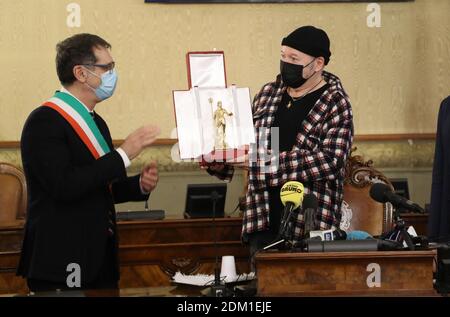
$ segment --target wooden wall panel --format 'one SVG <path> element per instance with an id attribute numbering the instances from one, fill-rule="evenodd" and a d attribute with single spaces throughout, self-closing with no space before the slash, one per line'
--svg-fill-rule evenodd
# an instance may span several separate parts
<path id="1" fill-rule="evenodd" d="M 2 0 L 0 4 L 0 66 L 4 74 L 0 79 L 0 141 L 18 141 L 26 116 L 60 87 L 56 75 L 54 61 L 56 43 L 72 34 L 86 32 L 99 34 L 112 44 L 119 76 L 118 88 L 113 98 L 98 105 L 98 111 L 109 123 L 114 139 L 123 139 L 135 128 L 145 123 L 154 122 L 162 126 L 162 138 L 170 138 L 174 123 L 171 90 L 187 88 L 185 57 L 187 51 L 216 49 L 225 51 L 228 82 L 250 88 L 255 95 L 263 84 L 274 79 L 279 69 L 279 52 L 281 39 L 298 26 L 310 24 L 326 29 L 331 39 L 332 58 L 328 69 L 340 76 L 351 98 L 355 117 L 355 130 L 357 134 L 434 133 L 439 102 L 449 94 L 450 46 L 450 2 L 446 0 L 419 0 L 401 3 L 381 3 L 381 28 L 367 27 L 367 3 L 254 4 L 178 5 L 145 4 L 143 0 L 76 0 L 81 9 L 81 28 L 69 28 L 66 23 L 69 14 L 66 7 L 69 2 L 57 0 Z"/>

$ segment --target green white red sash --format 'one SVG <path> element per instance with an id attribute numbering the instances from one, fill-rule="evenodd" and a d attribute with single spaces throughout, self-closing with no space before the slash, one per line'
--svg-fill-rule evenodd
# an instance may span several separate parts
<path id="1" fill-rule="evenodd" d="M 57 111 L 72 127 L 82 141 L 87 147 L 96 160 L 97 159 L 110 152 L 110 149 L 104 138 L 100 132 L 94 120 L 84 105 L 74 97 L 67 93 L 57 91 L 53 97 L 46 101 L 43 105 L 51 108 Z"/>

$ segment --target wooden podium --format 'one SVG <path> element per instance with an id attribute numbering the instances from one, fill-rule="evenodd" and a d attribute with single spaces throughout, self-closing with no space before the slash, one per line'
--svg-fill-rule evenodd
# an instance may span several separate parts
<path id="1" fill-rule="evenodd" d="M 436 255 L 436 250 L 431 251 L 339 252 L 307 253 L 293 253 L 277 251 L 265 251 L 256 255 L 256 265 L 258 280 L 258 296 L 433 296 L 438 295 L 433 287 L 433 262 Z"/>
<path id="2" fill-rule="evenodd" d="M 120 283 L 121 288 L 133 288 L 163 286 L 171 286 L 171 277 L 175 272 L 179 271 L 185 274 L 213 274 L 216 254 L 221 262 L 222 255 L 234 255 L 238 273 L 246 273 L 250 271 L 248 247 L 243 245 L 240 239 L 242 218 L 219 218 L 214 222 L 209 218 L 202 219 L 174 219 L 131 221 L 118 222 L 118 228 L 120 240 L 119 249 L 121 278 Z M 11 293 L 23 293 L 27 291 L 26 280 L 15 275 L 19 259 L 23 236 L 23 224 L 11 226 L 0 226 L 0 294 Z M 216 247 L 213 240 L 216 234 L 218 242 Z"/>
<path id="3" fill-rule="evenodd" d="M 365 253 L 356 254 L 304 253 L 272 253 L 264 253 L 257 256 L 259 291 L 261 295 L 326 295 L 349 294 L 349 289 L 358 292 L 350 283 L 335 282 L 343 279 L 342 274 L 349 276 L 356 272 L 365 278 L 360 282 L 362 294 L 373 294 L 384 290 L 388 286 L 384 283 L 390 274 L 404 276 L 408 281 L 404 286 L 417 291 L 417 286 L 409 286 L 411 272 L 422 269 L 423 284 L 419 290 L 432 290 L 432 260 L 434 253 L 387 252 Z M 216 251 L 214 244 L 214 227 L 211 219 L 167 219 L 151 221 L 126 221 L 118 223 L 120 241 L 119 250 L 121 266 L 121 288 L 130 288 L 164 286 L 171 285 L 170 277 L 176 270 L 188 274 L 200 273 L 213 274 Z M 0 225 L 0 294 L 27 292 L 26 281 L 22 278 L 15 275 L 19 259 L 23 236 L 23 223 L 11 225 Z M 238 273 L 249 272 L 249 248 L 242 244 L 240 238 L 243 218 L 217 218 L 217 234 L 219 255 L 235 255 Z M 382 264 L 381 278 L 382 282 L 381 290 L 367 289 L 364 284 L 369 273 L 366 269 L 367 264 L 373 262 Z M 308 269 L 311 274 L 305 274 L 304 264 Z M 396 289 L 401 289 L 403 285 L 395 285 Z M 315 287 L 315 293 L 311 291 L 311 287 Z M 419 276 L 414 276 L 414 280 L 418 280 Z M 391 263 L 387 268 L 384 263 Z M 391 294 L 398 293 L 391 290 Z"/>

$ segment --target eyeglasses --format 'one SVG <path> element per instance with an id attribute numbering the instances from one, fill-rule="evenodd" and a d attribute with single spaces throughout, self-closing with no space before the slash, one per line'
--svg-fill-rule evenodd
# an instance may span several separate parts
<path id="1" fill-rule="evenodd" d="M 105 71 L 105 72 L 107 71 L 112 72 L 114 70 L 115 66 L 115 62 L 110 62 L 112 63 L 104 64 L 83 64 L 83 66 L 99 67 Z"/>

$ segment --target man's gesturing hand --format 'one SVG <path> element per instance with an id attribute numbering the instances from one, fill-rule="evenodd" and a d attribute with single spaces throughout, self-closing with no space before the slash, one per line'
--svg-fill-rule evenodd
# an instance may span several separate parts
<path id="1" fill-rule="evenodd" d="M 150 163 L 146 165 L 143 169 L 141 173 L 140 180 L 140 184 L 142 191 L 146 193 L 150 193 L 156 186 L 159 178 L 158 176 L 157 163 L 155 162 L 150 162 Z"/>
<path id="2" fill-rule="evenodd" d="M 148 125 L 140 128 L 131 133 L 125 140 L 123 144 L 120 147 L 127 155 L 130 160 L 132 160 L 142 152 L 142 150 L 152 144 L 160 133 L 160 127 L 152 125 Z"/>

